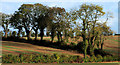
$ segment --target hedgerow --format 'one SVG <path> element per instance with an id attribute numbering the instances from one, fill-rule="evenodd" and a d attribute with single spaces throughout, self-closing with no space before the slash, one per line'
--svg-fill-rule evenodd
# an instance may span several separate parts
<path id="1" fill-rule="evenodd" d="M 60 63 L 74 63 L 72 62 L 76 63 L 89 62 L 102 62 L 113 61 L 117 61 L 120 59 L 117 57 L 108 55 L 103 57 L 100 55 L 88 57 L 85 59 L 79 56 L 66 55 L 52 54 L 54 55 L 40 54 L 25 54 L 15 55 L 10 54 L 6 55 L 3 55 L 2 58 L 2 63 L 55 63 L 53 62 Z"/>
<path id="2" fill-rule="evenodd" d="M 79 56 L 63 55 L 55 54 L 51 55 L 41 54 L 27 54 L 13 55 L 9 54 L 7 55 L 3 55 L 2 58 L 2 63 L 51 63 L 55 62 L 60 63 L 70 63 L 75 62 L 79 63 L 83 61 L 81 57 Z"/>

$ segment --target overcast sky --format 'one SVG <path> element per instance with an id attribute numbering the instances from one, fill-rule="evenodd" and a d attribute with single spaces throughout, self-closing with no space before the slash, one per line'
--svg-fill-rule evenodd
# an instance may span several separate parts
<path id="1" fill-rule="evenodd" d="M 78 9 L 79 8 L 81 4 L 86 3 L 84 2 L 82 2 L 78 1 L 74 2 L 70 1 L 72 2 L 68 1 L 64 2 L 63 0 L 60 2 L 52 1 L 48 2 L 44 2 L 38 1 L 34 2 L 30 1 L 32 2 L 28 1 L 25 1 L 27 0 L 23 1 L 19 0 L 21 2 L 18 2 L 15 0 L 10 1 L 6 0 L 1 0 L 0 5 L 0 12 L 2 12 L 8 14 L 12 14 L 16 11 L 17 11 L 18 8 L 23 4 L 31 4 L 40 3 L 44 5 L 51 6 L 51 7 L 54 6 L 63 7 L 68 11 L 71 9 Z M 118 33 L 118 0 L 114 0 L 114 2 L 113 2 L 110 0 L 105 0 L 109 2 L 102 2 L 98 0 L 100 2 L 96 2 L 90 1 L 92 2 L 86 2 L 88 3 L 96 4 L 102 6 L 103 7 L 103 11 L 105 12 L 109 12 L 108 11 L 113 13 L 113 17 L 115 18 L 110 19 L 107 24 L 111 27 L 111 29 L 117 33 Z M 102 19 L 101 17 L 101 21 L 105 21 L 105 15 Z"/>

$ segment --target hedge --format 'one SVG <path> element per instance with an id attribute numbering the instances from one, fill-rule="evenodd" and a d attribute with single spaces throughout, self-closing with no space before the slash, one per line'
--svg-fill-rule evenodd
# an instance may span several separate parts
<path id="1" fill-rule="evenodd" d="M 75 62 L 80 63 L 83 61 L 81 57 L 79 56 L 63 55 L 55 54 L 51 55 L 41 54 L 28 54 L 30 55 L 26 54 L 14 55 L 9 54 L 7 55 L 3 55 L 2 58 L 2 63 L 51 63 L 55 62 L 60 63 L 71 63 Z"/>
<path id="2" fill-rule="evenodd" d="M 2 63 L 55 63 L 53 62 L 60 63 L 75 63 L 90 62 L 105 62 L 103 61 L 107 62 L 112 61 L 116 61 L 120 60 L 120 58 L 113 56 L 108 55 L 103 57 L 100 55 L 88 57 L 85 59 L 79 56 L 66 55 L 52 54 L 54 55 L 40 54 L 25 54 L 15 55 L 9 54 L 7 55 L 3 55 L 2 58 Z"/>

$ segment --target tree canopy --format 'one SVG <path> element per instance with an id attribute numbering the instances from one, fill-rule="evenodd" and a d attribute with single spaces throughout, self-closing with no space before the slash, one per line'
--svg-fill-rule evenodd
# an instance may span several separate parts
<path id="1" fill-rule="evenodd" d="M 81 36 L 83 40 L 83 46 L 84 56 L 86 59 L 87 51 L 89 51 L 91 56 L 95 55 L 94 54 L 95 45 L 99 46 L 98 47 L 98 49 L 100 44 L 102 50 L 105 38 L 105 36 L 112 35 L 113 33 L 113 32 L 109 26 L 107 26 L 107 22 L 109 18 L 112 18 L 112 14 L 111 16 L 108 12 L 107 14 L 103 11 L 103 7 L 99 6 L 100 5 L 88 4 L 82 4 L 78 10 L 69 11 L 69 12 L 64 9 L 66 8 L 58 7 L 51 7 L 42 5 L 42 4 L 37 3 L 35 4 L 23 4 L 19 7 L 18 11 L 15 11 L 14 14 L 10 15 L 4 14 L 5 13 L 0 13 L 0 15 L 2 22 L 2 26 L 3 28 L 5 33 L 5 37 L 7 37 L 7 34 L 9 30 L 9 25 L 15 29 L 19 29 L 18 30 L 17 38 L 18 36 L 19 38 L 21 33 L 24 37 L 26 32 L 27 39 L 30 40 L 30 35 L 35 36 L 35 40 L 37 40 L 38 34 L 40 34 L 41 40 L 42 41 L 43 41 L 44 33 L 45 31 L 43 30 L 47 29 L 47 35 L 51 37 L 51 41 L 53 42 L 55 35 L 57 38 L 59 43 L 60 42 L 64 42 L 64 41 L 68 42 L 68 39 L 69 37 L 79 39 Z M 100 22 L 98 22 L 103 15 L 107 15 L 107 17 L 106 21 L 102 23 Z M 14 36 L 16 36 L 16 32 L 14 30 L 13 35 Z"/>

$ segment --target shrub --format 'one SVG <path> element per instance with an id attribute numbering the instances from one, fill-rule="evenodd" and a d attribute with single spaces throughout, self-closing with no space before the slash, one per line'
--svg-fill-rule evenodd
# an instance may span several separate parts
<path id="1" fill-rule="evenodd" d="M 112 61 L 113 59 L 113 57 L 108 55 L 105 57 L 107 57 L 107 61 Z"/>
<path id="2" fill-rule="evenodd" d="M 90 62 L 94 62 L 94 57 L 90 57 L 89 60 Z"/>
<path id="3" fill-rule="evenodd" d="M 96 58 L 94 54 L 93 57 L 92 55 L 89 59 L 90 62 L 97 62 L 97 56 Z"/>
<path id="4" fill-rule="evenodd" d="M 95 55 L 99 55 L 98 54 L 102 56 L 111 55 L 111 56 L 113 55 L 103 50 L 99 49 L 95 49 L 94 52 Z"/>
<path id="5" fill-rule="evenodd" d="M 106 56 L 104 56 L 103 61 L 113 61 L 118 58 L 115 58 L 109 55 Z"/>
<path id="6" fill-rule="evenodd" d="M 107 61 L 107 57 L 105 55 L 103 58 L 103 61 Z"/>
<path id="7" fill-rule="evenodd" d="M 113 56 L 113 61 L 120 61 L 120 57 L 118 56 Z"/>
<path id="8" fill-rule="evenodd" d="M 97 55 L 97 62 L 102 62 L 103 61 L 103 57 L 101 55 Z"/>
<path id="9" fill-rule="evenodd" d="M 60 43 L 61 46 L 67 45 L 67 43 L 63 41 L 61 42 Z"/>
<path id="10" fill-rule="evenodd" d="M 76 44 L 72 42 L 71 43 L 70 45 L 72 46 L 75 46 Z"/>
<path id="11" fill-rule="evenodd" d="M 84 62 L 89 62 L 89 57 L 87 55 L 86 59 L 83 59 Z"/>
<path id="12" fill-rule="evenodd" d="M 84 46 L 83 42 L 79 42 L 77 45 L 77 50 L 80 52 L 84 53 L 84 49 L 83 46 Z"/>
<path id="13" fill-rule="evenodd" d="M 100 55 L 95 56 L 97 57 L 93 56 L 89 57 L 91 58 L 88 57 L 85 59 L 79 56 L 64 55 L 55 54 L 51 55 L 39 54 L 27 54 L 13 55 L 9 54 L 7 55 L 3 55 L 2 58 L 2 63 L 51 63 L 55 62 L 60 63 L 71 63 L 75 62 L 80 63 L 84 61 L 85 62 L 95 62 L 110 61 L 117 61 L 118 59 L 118 57 L 114 56 L 112 56 L 108 55 L 103 57 Z"/>
<path id="14" fill-rule="evenodd" d="M 2 63 L 51 63 L 55 62 L 60 63 L 65 63 L 78 62 L 82 62 L 82 58 L 80 56 L 76 56 L 64 55 L 55 54 L 51 55 L 39 54 L 24 54 L 16 55 L 12 55 L 8 54 L 10 55 L 3 55 L 2 58 Z"/>

